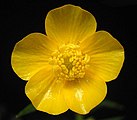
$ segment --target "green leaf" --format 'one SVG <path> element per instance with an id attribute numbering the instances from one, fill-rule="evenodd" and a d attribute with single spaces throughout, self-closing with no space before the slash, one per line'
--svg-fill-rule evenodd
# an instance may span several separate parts
<path id="1" fill-rule="evenodd" d="M 125 108 L 126 107 L 116 102 L 109 100 L 105 100 L 98 106 L 102 107 L 106 107 L 112 109 L 120 110 L 124 110 Z"/>
<path id="2" fill-rule="evenodd" d="M 84 116 L 77 114 L 75 116 L 75 120 L 84 120 Z"/>
<path id="3" fill-rule="evenodd" d="M 86 120 L 96 120 L 92 117 L 87 117 L 89 118 L 85 119 Z"/>
<path id="4" fill-rule="evenodd" d="M 23 116 L 36 111 L 36 110 L 32 104 L 30 104 L 27 106 L 16 115 L 16 118 L 19 118 Z"/>
<path id="5" fill-rule="evenodd" d="M 100 120 L 123 120 L 125 118 L 122 116 L 117 116 L 119 117 L 114 117 L 103 119 Z"/>
<path id="6" fill-rule="evenodd" d="M 75 120 L 96 120 L 91 116 L 85 119 L 84 116 L 77 114 L 75 116 Z"/>

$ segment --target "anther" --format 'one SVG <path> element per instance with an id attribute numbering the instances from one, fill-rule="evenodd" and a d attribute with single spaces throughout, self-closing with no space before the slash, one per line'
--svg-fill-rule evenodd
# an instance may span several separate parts
<path id="1" fill-rule="evenodd" d="M 60 80 L 74 80 L 79 78 L 83 78 L 85 74 L 85 67 L 90 60 L 90 58 L 87 54 L 83 54 L 80 50 L 80 47 L 77 45 L 71 44 L 67 44 L 69 45 L 64 45 L 59 48 L 59 50 L 52 53 L 51 58 L 49 58 L 49 64 L 58 66 L 60 68 L 54 68 L 57 69 L 53 71 L 55 71 L 57 75 L 57 79 Z"/>

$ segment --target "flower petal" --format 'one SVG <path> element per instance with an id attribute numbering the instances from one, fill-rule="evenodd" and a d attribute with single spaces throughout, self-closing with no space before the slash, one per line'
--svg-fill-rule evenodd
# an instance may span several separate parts
<path id="1" fill-rule="evenodd" d="M 46 112 L 50 114 L 57 115 L 64 112 L 68 110 L 68 108 L 64 100 L 63 93 L 62 95 L 62 90 L 64 83 L 55 79 L 55 76 L 53 74 L 53 68 L 52 70 L 51 66 L 47 66 L 47 68 L 40 71 L 31 78 L 28 82 L 25 89 L 26 94 L 32 102 L 32 103 L 35 107 L 38 110 Z"/>
<path id="2" fill-rule="evenodd" d="M 58 41 L 59 44 L 66 44 L 73 43 L 71 44 L 78 43 L 78 41 L 85 39 L 89 36 L 93 34 L 96 30 L 96 21 L 93 15 L 87 11 L 77 6 L 72 5 L 68 4 L 58 8 L 51 10 L 48 14 L 45 21 L 46 32 L 48 36 L 49 37 L 57 41 Z"/>
<path id="3" fill-rule="evenodd" d="M 105 81 L 97 80 L 93 80 L 90 76 L 86 76 L 84 79 L 72 81 L 68 82 L 65 87 L 64 90 L 65 99 L 69 108 L 73 111 L 75 111 L 77 113 L 81 114 L 85 114 L 89 113 L 89 111 L 99 104 L 105 97 L 107 92 L 107 89 Z"/>
<path id="4" fill-rule="evenodd" d="M 41 69 L 45 67 L 45 66 L 48 62 L 49 54 L 50 56 L 51 52 L 55 47 L 56 50 L 56 46 L 55 42 L 51 41 L 52 40 L 47 39 L 46 35 L 39 33 L 32 33 L 25 37 L 15 45 L 14 49 L 12 53 L 11 63 L 14 70 L 18 76 L 25 80 L 29 80 L 30 78 L 31 77 Z"/>
<path id="5" fill-rule="evenodd" d="M 102 79 L 106 81 L 110 81 L 116 78 L 118 75 L 120 71 L 123 64 L 124 58 L 124 50 L 121 44 L 113 37 L 107 32 L 103 31 L 98 31 L 100 32 L 97 32 L 93 35 L 87 39 L 81 42 L 80 45 L 82 50 L 84 54 L 86 54 L 90 55 L 90 66 L 88 70 L 92 75 L 93 79 Z"/>

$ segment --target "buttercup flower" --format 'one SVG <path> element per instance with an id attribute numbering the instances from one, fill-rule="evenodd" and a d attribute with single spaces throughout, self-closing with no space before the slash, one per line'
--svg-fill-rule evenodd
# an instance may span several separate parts
<path id="1" fill-rule="evenodd" d="M 36 109 L 42 111 L 55 115 L 61 114 L 69 109 L 77 113 L 81 114 L 85 114 L 87 113 L 101 102 L 105 98 L 107 91 L 106 83 L 116 78 L 118 75 L 123 64 L 124 58 L 124 51 L 122 45 L 111 35 L 105 31 L 100 31 L 96 32 L 96 21 L 93 15 L 87 11 L 77 6 L 71 5 L 69 4 L 52 10 L 48 13 L 45 21 L 46 35 L 39 33 L 32 33 L 25 37 L 15 45 L 12 55 L 11 63 L 14 70 L 17 75 L 24 80 L 28 81 L 25 88 L 25 92 L 28 97 Z"/>

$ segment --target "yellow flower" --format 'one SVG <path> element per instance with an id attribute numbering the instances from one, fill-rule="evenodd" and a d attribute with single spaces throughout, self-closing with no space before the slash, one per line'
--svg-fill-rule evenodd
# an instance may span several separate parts
<path id="1" fill-rule="evenodd" d="M 85 114 L 87 113 L 101 102 L 105 98 L 107 91 L 106 82 L 113 80 L 117 77 L 123 64 L 124 58 L 124 51 L 122 45 L 112 36 L 108 32 L 104 31 L 100 31 L 96 32 L 96 21 L 93 15 L 80 7 L 68 4 L 52 10 L 48 13 L 45 21 L 46 35 L 39 33 L 32 33 L 25 37 L 15 45 L 12 55 L 11 63 L 14 70 L 18 76 L 24 80 L 28 81 L 25 88 L 25 92 L 28 97 L 37 110 L 43 111 L 53 115 L 57 115 L 63 113 L 69 109 L 77 113 L 81 114 Z"/>

